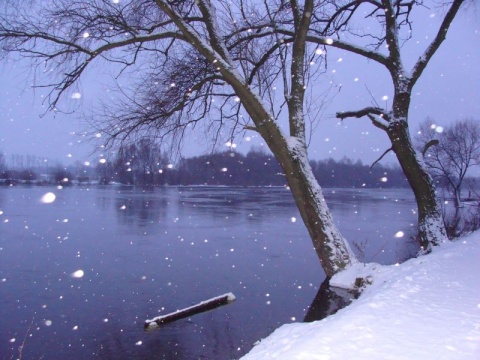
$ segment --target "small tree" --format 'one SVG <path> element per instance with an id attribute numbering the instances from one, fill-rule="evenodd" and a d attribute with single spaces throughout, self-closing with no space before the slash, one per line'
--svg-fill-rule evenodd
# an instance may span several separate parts
<path id="1" fill-rule="evenodd" d="M 461 195 L 462 185 L 469 170 L 473 167 L 480 165 L 480 122 L 470 119 L 461 120 L 445 128 L 435 125 L 431 119 L 428 119 L 420 125 L 420 129 L 416 137 L 417 147 L 421 150 L 426 164 L 433 177 L 448 188 L 452 190 L 454 197 L 454 203 L 457 208 L 461 206 Z"/>
<path id="2" fill-rule="evenodd" d="M 99 177 L 99 181 L 100 185 L 108 185 L 114 178 L 114 171 L 115 173 L 113 162 L 109 159 L 111 158 L 102 157 L 99 161 L 95 166 L 95 171 Z"/>
<path id="3" fill-rule="evenodd" d="M 135 178 L 132 164 L 134 160 L 136 152 L 136 146 L 133 144 L 125 144 L 119 148 L 115 156 L 115 159 L 113 160 L 114 176 L 116 180 L 123 184 L 132 185 L 135 183 Z"/>
<path id="4" fill-rule="evenodd" d="M 160 148 L 151 138 L 144 138 L 139 141 L 137 148 L 136 154 L 133 161 L 134 168 L 135 168 L 142 180 L 142 185 L 155 185 L 160 170 L 167 165 L 167 160 Z"/>

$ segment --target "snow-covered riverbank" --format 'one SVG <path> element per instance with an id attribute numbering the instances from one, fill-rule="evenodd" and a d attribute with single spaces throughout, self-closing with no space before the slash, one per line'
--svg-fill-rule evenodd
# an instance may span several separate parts
<path id="1" fill-rule="evenodd" d="M 410 260 L 400 265 L 374 267 L 374 283 L 366 289 L 359 299 L 354 301 L 350 306 L 323 320 L 312 323 L 295 323 L 282 326 L 256 346 L 242 360 L 269 359 L 303 359 L 307 360 L 322 359 L 433 359 L 480 359 L 480 231 L 452 243 L 445 244 L 430 255 Z"/>

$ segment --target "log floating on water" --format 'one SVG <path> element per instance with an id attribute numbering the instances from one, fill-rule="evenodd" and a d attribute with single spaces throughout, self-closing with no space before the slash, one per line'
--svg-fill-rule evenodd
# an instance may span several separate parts
<path id="1" fill-rule="evenodd" d="M 184 318 L 207 311 L 211 310 L 218 307 L 229 304 L 237 299 L 234 294 L 230 292 L 204 301 L 184 309 L 178 310 L 174 312 L 164 315 L 159 316 L 152 319 L 146 319 L 144 325 L 145 329 L 149 329 L 158 327 L 161 325 L 179 320 L 180 319 Z"/>

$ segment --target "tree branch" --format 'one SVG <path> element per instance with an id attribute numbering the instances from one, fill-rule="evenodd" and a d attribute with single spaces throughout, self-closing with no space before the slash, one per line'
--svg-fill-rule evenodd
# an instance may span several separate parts
<path id="1" fill-rule="evenodd" d="M 439 140 L 437 139 L 433 139 L 426 143 L 422 150 L 422 156 L 425 156 L 426 153 L 431 146 L 437 145 L 439 144 Z"/>
<path id="2" fill-rule="evenodd" d="M 463 0 L 454 0 L 443 20 L 443 21 L 434 39 L 414 66 L 412 71 L 411 78 L 411 86 L 413 86 L 422 74 L 428 63 L 436 52 L 440 46 L 442 42 L 446 39 L 446 35 L 452 22 L 461 6 L 465 1 Z"/>
<path id="3" fill-rule="evenodd" d="M 374 166 L 376 164 L 383 159 L 383 158 L 388 152 L 393 151 L 393 147 L 391 147 L 385 151 L 375 162 L 374 161 L 370 167 L 371 170 Z"/>
<path id="4" fill-rule="evenodd" d="M 368 107 L 357 111 L 353 111 L 337 112 L 336 117 L 342 120 L 346 118 L 352 117 L 359 118 L 366 116 L 372 121 L 373 125 L 385 131 L 387 131 L 389 125 L 390 117 L 383 109 L 375 107 Z"/>
<path id="5" fill-rule="evenodd" d="M 368 50 L 360 46 L 340 40 L 331 38 L 312 35 L 307 35 L 307 41 L 311 43 L 316 43 L 316 44 L 329 46 L 348 51 L 364 57 L 379 63 L 387 67 L 388 68 L 390 64 L 388 58 L 384 55 L 378 52 Z M 288 35 L 292 35 L 291 31 L 280 30 L 283 34 Z"/>

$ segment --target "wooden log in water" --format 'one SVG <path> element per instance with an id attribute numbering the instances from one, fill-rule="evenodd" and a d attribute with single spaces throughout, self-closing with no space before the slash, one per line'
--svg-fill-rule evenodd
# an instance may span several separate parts
<path id="1" fill-rule="evenodd" d="M 234 293 L 226 293 L 226 294 L 209 299 L 184 309 L 178 310 L 174 312 L 164 315 L 159 316 L 152 319 L 146 319 L 144 325 L 145 329 L 149 329 L 158 327 L 161 325 L 172 322 L 194 315 L 217 308 L 218 307 L 229 304 L 236 299 Z"/>

